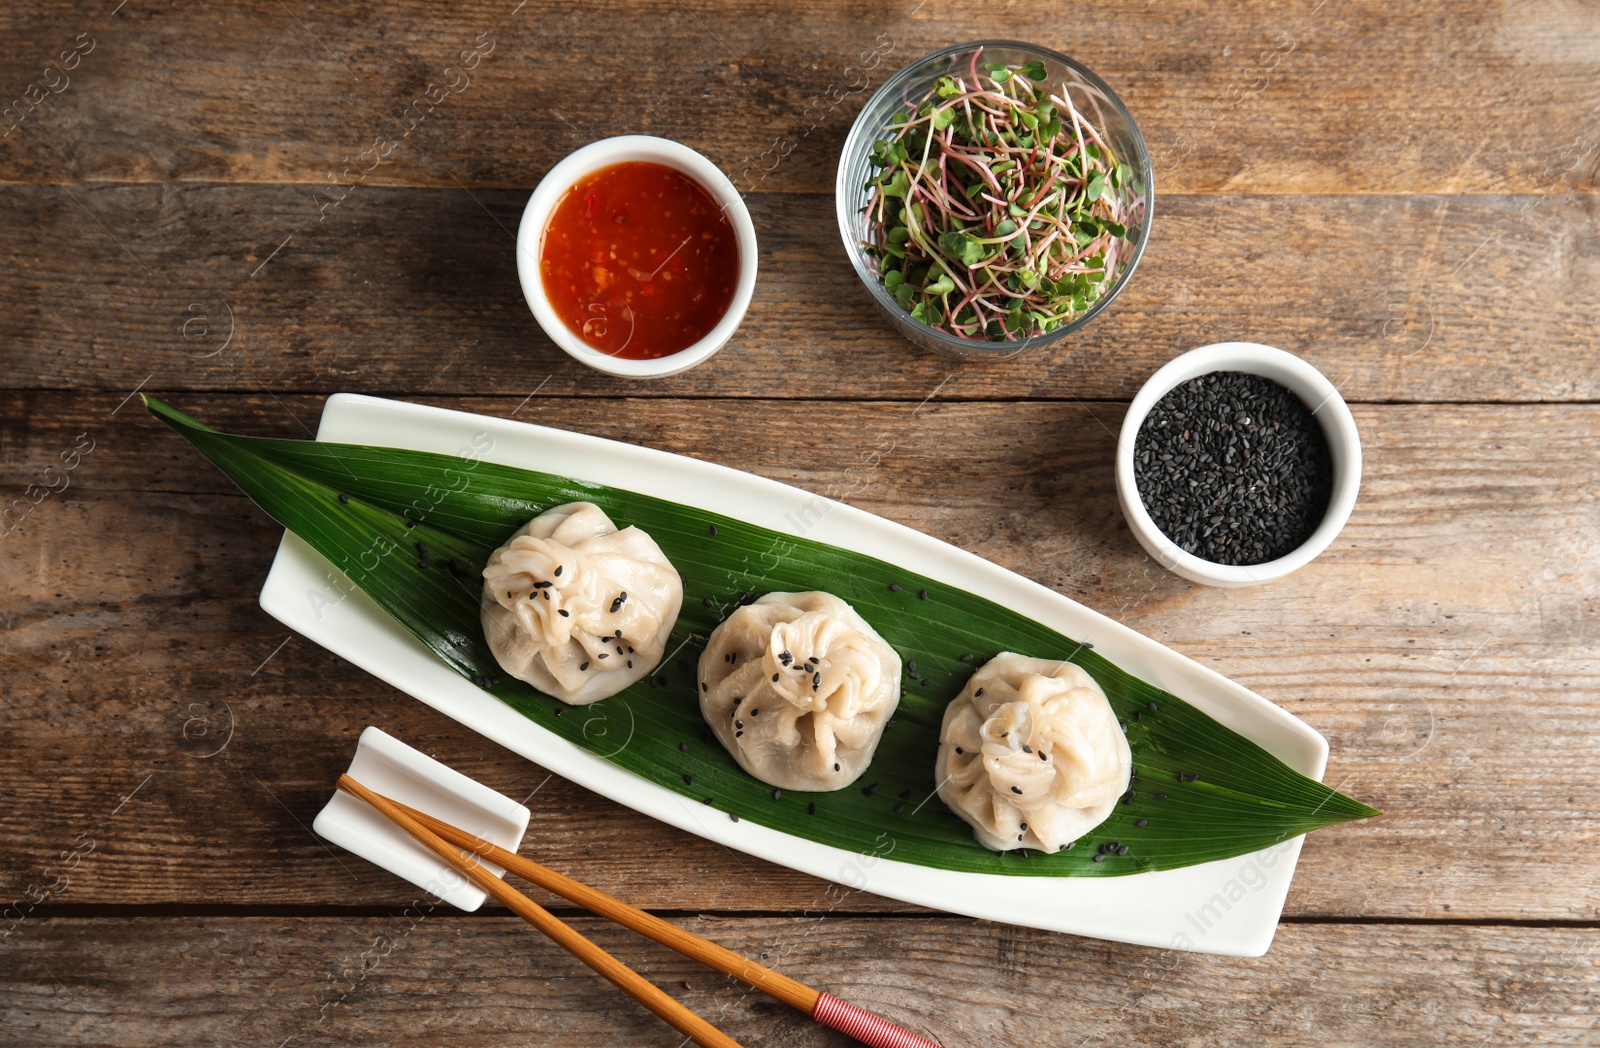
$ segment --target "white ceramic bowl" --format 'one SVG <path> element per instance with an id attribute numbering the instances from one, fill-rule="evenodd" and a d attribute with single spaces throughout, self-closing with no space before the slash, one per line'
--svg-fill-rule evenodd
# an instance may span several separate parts
<path id="1" fill-rule="evenodd" d="M 517 267 L 522 290 L 537 320 L 547 335 L 572 357 L 597 370 L 619 376 L 641 378 L 665 377 L 685 371 L 708 359 L 725 344 L 742 321 L 752 298 L 757 269 L 757 246 L 753 224 L 742 198 L 724 173 L 698 152 L 677 142 L 652 136 L 630 135 L 599 140 L 577 150 L 554 166 L 536 187 L 525 208 L 517 238 Z M 676 353 L 653 359 L 629 359 L 605 354 L 590 347 L 557 316 L 545 293 L 540 271 L 543 240 L 552 210 L 571 186 L 591 172 L 618 163 L 643 161 L 663 164 L 686 174 L 709 192 L 725 211 L 737 237 L 740 260 L 739 278 L 731 304 L 720 322 L 701 340 Z"/>
<path id="2" fill-rule="evenodd" d="M 1359 491 L 1362 461 L 1360 441 L 1352 415 L 1334 385 L 1316 369 L 1297 356 L 1266 345 L 1244 342 L 1229 342 L 1203 346 L 1180 355 L 1159 369 L 1143 386 L 1131 404 L 1120 431 L 1116 458 L 1116 484 L 1120 506 L 1133 534 L 1149 554 L 1172 572 L 1192 581 L 1213 586 L 1238 587 L 1275 580 L 1301 568 L 1328 547 L 1347 522 Z M 1172 389 L 1199 376 L 1219 371 L 1243 372 L 1268 378 L 1293 392 L 1314 412 L 1329 446 L 1333 474 L 1330 500 L 1324 519 L 1303 544 L 1281 558 L 1255 565 L 1231 566 L 1208 561 L 1182 550 L 1155 525 L 1139 497 L 1134 468 L 1134 451 L 1137 435 L 1152 407 Z"/>

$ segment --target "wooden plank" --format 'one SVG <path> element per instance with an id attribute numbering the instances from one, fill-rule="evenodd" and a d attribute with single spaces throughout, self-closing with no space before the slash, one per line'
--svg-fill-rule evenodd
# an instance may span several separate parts
<path id="1" fill-rule="evenodd" d="M 955 919 L 819 918 L 690 919 L 691 929 L 946 1044 L 1269 1043 L 1288 1046 L 1574 1045 L 1594 1043 L 1597 933 L 1594 929 L 1442 926 L 1287 925 L 1265 958 L 1244 960 L 1135 948 Z M 385 918 L 59 920 L 20 930 L 0 967 L 0 1005 L 13 1046 L 136 1045 L 155 1043 L 236 1044 L 668 1045 L 679 1042 L 673 1032 L 525 925 L 510 918 L 464 918 L 420 905 Z M 842 1047 L 855 1043 L 726 978 L 606 922 L 576 918 L 573 925 L 742 1043 Z"/>
<path id="2" fill-rule="evenodd" d="M 690 4 L 464 2 L 445 13 L 417 1 L 386 5 L 381 18 L 338 16 L 309 4 L 256 1 L 231 6 L 224 18 L 192 8 L 70 3 L 12 8 L 0 16 L 10 62 L 0 174 L 3 181 L 297 182 L 326 200 L 378 185 L 532 186 L 559 157 L 596 137 L 639 132 L 669 135 L 703 151 L 747 187 L 828 194 L 845 133 L 868 92 L 917 55 L 966 39 L 1020 38 L 1067 51 L 1101 74 L 1126 100 L 1148 136 L 1162 188 L 1179 192 L 1553 192 L 1594 187 L 1600 153 L 1593 115 L 1600 98 L 1593 17 L 1581 6 L 1485 4 L 1459 0 L 1412 11 L 1376 3 L 1275 2 L 1231 8 L 1113 3 L 1070 9 L 901 3 L 869 14 L 838 0 L 772 16 L 735 0 Z"/>
<path id="3" fill-rule="evenodd" d="M 844 257 L 826 197 L 756 195 L 752 202 L 764 260 L 755 300 L 742 328 L 722 354 L 686 375 L 636 384 L 590 372 L 554 347 L 533 322 L 516 279 L 512 235 L 526 196 L 516 191 L 369 190 L 321 223 L 311 198 L 299 187 L 170 186 L 0 187 L 0 209 L 16 217 L 0 235 L 0 251 L 16 261 L 0 271 L 0 341 L 8 347 L 0 387 L 99 389 L 122 396 L 134 388 L 301 392 L 349 391 L 454 394 L 804 398 L 1129 398 L 1160 364 L 1193 345 L 1244 338 L 1280 345 L 1318 364 L 1351 400 L 1580 400 L 1600 398 L 1600 375 L 1594 365 L 1600 297 L 1600 230 L 1588 197 L 1171 197 L 1162 203 L 1155 241 L 1130 286 L 1105 315 L 1059 346 L 996 362 L 961 362 L 915 349 L 883 323 Z"/>
<path id="4" fill-rule="evenodd" d="M 1312 835 L 1288 904 L 1290 914 L 1360 917 L 1593 920 L 1600 909 L 1600 885 L 1584 873 L 1600 862 L 1600 814 L 1588 782 L 1600 713 L 1594 594 L 1600 585 L 1600 532 L 1592 481 L 1600 448 L 1600 406 L 1367 406 L 1356 409 L 1368 456 L 1362 501 L 1336 546 L 1300 574 L 1263 588 L 1224 592 L 1191 586 L 1155 568 L 1120 523 L 1109 468 L 1120 405 L 1057 402 L 893 404 L 611 400 L 602 412 L 572 398 L 434 399 L 438 403 L 626 439 L 723 462 L 852 502 L 975 551 L 1117 618 L 1262 692 L 1331 737 L 1329 781 L 1388 812 L 1383 818 Z M 0 396 L 0 449 L 10 498 L 88 434 L 95 447 L 0 545 L 8 702 L 0 707 L 1 854 L 19 893 L 81 832 L 100 843 L 55 903 L 404 903 L 405 886 L 319 844 L 306 829 L 364 726 L 374 722 L 519 800 L 537 787 L 534 849 L 553 865 L 646 906 L 703 910 L 816 907 L 826 886 L 668 830 L 546 775 L 275 625 L 254 603 L 280 532 L 184 444 L 116 395 L 48 392 Z M 291 435 L 320 412 L 317 398 L 188 394 L 173 402 L 222 429 Z M 849 907 L 901 909 L 881 900 L 851 899 Z M 204 862 L 183 862 L 201 849 L 225 849 Z"/>

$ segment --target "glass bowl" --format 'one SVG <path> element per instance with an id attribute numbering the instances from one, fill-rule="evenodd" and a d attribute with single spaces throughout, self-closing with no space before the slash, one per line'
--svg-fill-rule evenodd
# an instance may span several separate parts
<path id="1" fill-rule="evenodd" d="M 1108 85 L 1087 68 L 1061 53 L 1033 45 L 1002 40 L 964 43 L 930 53 L 896 73 L 867 102 L 854 123 L 844 146 L 836 180 L 836 208 L 841 236 L 858 275 L 889 324 L 916 345 L 958 357 L 996 359 L 1057 342 L 1084 326 L 1107 306 L 1131 279 L 1148 240 L 1154 205 L 1152 165 L 1145 141 L 1128 109 Z M 991 341 L 958 337 L 916 320 L 884 289 L 876 262 L 861 247 L 868 228 L 864 217 L 873 143 L 883 136 L 894 112 L 918 105 L 943 75 L 968 74 L 979 50 L 983 61 L 1019 65 L 1035 61 L 1043 62 L 1052 94 L 1065 89 L 1076 109 L 1089 118 L 1135 175 L 1131 186 L 1113 190 L 1131 205 L 1141 205 L 1143 217 L 1117 281 L 1078 317 L 1052 331 L 1013 341 Z"/>

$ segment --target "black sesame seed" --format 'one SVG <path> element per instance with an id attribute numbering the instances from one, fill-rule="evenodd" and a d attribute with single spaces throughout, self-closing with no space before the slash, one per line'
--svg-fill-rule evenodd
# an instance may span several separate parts
<path id="1" fill-rule="evenodd" d="M 900 592 L 902 588 L 899 584 L 895 583 L 888 584 L 888 590 L 892 592 Z"/>
<path id="2" fill-rule="evenodd" d="M 1030 745 L 1024 744 L 1021 748 L 1024 753 L 1034 753 Z"/>
<path id="3" fill-rule="evenodd" d="M 1023 791 L 1019 788 L 1021 787 L 1013 786 L 1010 789 L 1013 794 L 1021 795 Z"/>
<path id="4" fill-rule="evenodd" d="M 985 689 L 980 688 L 976 690 L 974 697 L 981 697 L 984 693 Z"/>
<path id="5" fill-rule="evenodd" d="M 558 707 L 554 711 L 554 716 L 559 717 L 564 716 L 565 712 L 566 712 L 565 708 Z"/>
<path id="6" fill-rule="evenodd" d="M 971 662 L 974 657 L 970 652 L 959 656 L 959 661 L 964 662 Z"/>
<path id="7" fill-rule="evenodd" d="M 964 754 L 964 748 L 957 746 L 954 750 L 955 754 L 960 755 Z"/>
<path id="8" fill-rule="evenodd" d="M 1143 715 L 1143 711 L 1134 713 L 1133 719 L 1136 723 L 1142 721 Z"/>
<path id="9" fill-rule="evenodd" d="M 735 813 L 729 813 L 730 820 L 736 823 L 740 821 L 740 817 Z"/>
<path id="10" fill-rule="evenodd" d="M 692 785 L 692 776 L 688 773 L 682 775 L 683 782 L 687 785 Z"/>
<path id="11" fill-rule="evenodd" d="M 701 681 L 701 688 L 702 692 L 708 692 L 709 688 L 707 682 Z"/>
<path id="12" fill-rule="evenodd" d="M 1092 861 L 1098 863 L 1104 861 L 1106 856 L 1102 853 L 1095 855 Z"/>
<path id="13" fill-rule="evenodd" d="M 898 815 L 904 813 L 906 806 L 905 802 L 897 802 L 893 807 L 893 813 Z"/>
<path id="14" fill-rule="evenodd" d="M 714 801 L 714 797 L 705 797 L 702 802 L 703 804 L 708 806 L 712 805 Z"/>
<path id="15" fill-rule="evenodd" d="M 1038 755 L 1041 761 L 1049 761 L 1049 755 L 1043 751 L 1039 751 Z"/>
<path id="16" fill-rule="evenodd" d="M 771 796 L 774 801 L 781 800 L 782 798 L 782 790 L 778 788 L 774 788 L 771 792 Z"/>
<path id="17" fill-rule="evenodd" d="M 626 665 L 629 669 L 633 668 L 633 664 L 632 660 L 628 660 Z"/>
<path id="18" fill-rule="evenodd" d="M 813 801 L 807 804 L 807 811 L 809 815 L 815 815 L 817 810 L 816 804 Z"/>
<path id="19" fill-rule="evenodd" d="M 908 789 L 901 792 L 899 796 L 903 800 L 908 799 L 912 792 Z"/>
<path id="20" fill-rule="evenodd" d="M 919 591 L 917 599 L 925 601 L 929 599 L 929 591 L 925 589 Z"/>
<path id="21" fill-rule="evenodd" d="M 736 731 L 735 736 L 737 738 L 742 737 L 744 731 Z"/>
<path id="22" fill-rule="evenodd" d="M 1128 854 L 1129 850 L 1129 846 L 1125 844 L 1120 844 L 1116 850 L 1116 854 L 1120 856 L 1124 856 Z"/>
<path id="23" fill-rule="evenodd" d="M 590 662 L 586 661 L 580 664 L 580 671 L 587 671 L 590 665 Z"/>
<path id="24" fill-rule="evenodd" d="M 566 609 L 558 609 L 558 614 L 562 617 L 570 617 L 570 612 Z"/>
<path id="25" fill-rule="evenodd" d="M 563 565 L 557 565 L 553 572 L 553 576 L 557 577 L 561 576 L 563 572 Z"/>
<path id="26" fill-rule="evenodd" d="M 1132 803 L 1132 801 L 1137 797 L 1137 791 L 1130 789 L 1121 797 L 1121 803 L 1126 804 Z"/>
<path id="27" fill-rule="evenodd" d="M 685 753 L 689 752 L 689 748 L 687 743 L 679 741 L 678 748 L 680 752 Z"/>
<path id="28" fill-rule="evenodd" d="M 1311 410 L 1296 395 L 1269 379 L 1235 372 L 1213 372 L 1174 388 L 1153 407 L 1135 441 L 1135 478 L 1140 497 L 1158 528 L 1184 550 L 1213 562 L 1231 565 L 1259 564 L 1282 556 L 1302 544 L 1324 517 L 1331 493 L 1332 465 L 1327 441 Z"/>
<path id="29" fill-rule="evenodd" d="M 838 762 L 834 762 L 833 769 L 835 772 L 839 772 L 841 770 L 841 766 Z"/>
<path id="30" fill-rule="evenodd" d="M 703 598 L 703 605 L 708 608 L 714 607 L 714 602 L 712 598 L 708 597 Z"/>
<path id="31" fill-rule="evenodd" d="M 1167 795 L 1164 793 L 1154 793 L 1154 799 L 1158 801 L 1163 801 L 1167 799 Z"/>
<path id="32" fill-rule="evenodd" d="M 610 654 L 606 652 L 600 652 L 595 658 L 602 660 L 609 658 Z"/>
<path id="33" fill-rule="evenodd" d="M 917 661 L 913 659 L 906 662 L 906 668 L 909 673 L 915 675 L 917 668 Z"/>
<path id="34" fill-rule="evenodd" d="M 779 681 L 780 677 L 780 673 L 773 673 L 771 680 L 775 682 Z"/>
<path id="35" fill-rule="evenodd" d="M 875 782 L 862 789 L 863 795 L 870 797 L 876 794 L 878 791 L 880 784 Z"/>
<path id="36" fill-rule="evenodd" d="M 1149 712 L 1158 712 L 1158 707 L 1157 702 L 1151 701 L 1147 703 L 1147 708 Z"/>
<path id="37" fill-rule="evenodd" d="M 350 500 L 348 494 L 341 493 L 338 497 L 339 502 L 342 504 L 349 504 Z"/>
<path id="38" fill-rule="evenodd" d="M 708 531 L 711 536 L 715 536 L 719 533 L 716 525 L 713 524 L 708 526 Z"/>
<path id="39" fill-rule="evenodd" d="M 750 712 L 750 716 L 754 717 L 759 716 L 759 709 L 753 707 Z"/>
<path id="40" fill-rule="evenodd" d="M 1176 774 L 1176 781 L 1181 782 L 1185 782 L 1185 773 L 1180 770 Z"/>
<path id="41" fill-rule="evenodd" d="M 409 529 L 415 528 L 417 526 L 417 522 L 408 520 L 406 522 L 406 527 Z"/>
<path id="42" fill-rule="evenodd" d="M 1148 819 L 1141 818 L 1134 821 L 1136 822 L 1133 824 L 1137 827 L 1142 828 L 1148 825 Z"/>

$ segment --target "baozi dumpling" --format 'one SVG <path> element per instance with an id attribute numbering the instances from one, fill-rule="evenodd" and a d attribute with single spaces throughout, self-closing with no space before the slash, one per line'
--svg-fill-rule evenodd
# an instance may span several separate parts
<path id="1" fill-rule="evenodd" d="M 848 603 L 826 592 L 773 592 L 735 611 L 714 630 L 699 661 L 700 709 L 717 737 L 744 769 L 759 780 L 784 789 L 824 792 L 842 789 L 857 779 L 870 763 L 885 726 L 899 703 L 901 666 L 900 657 Z"/>
<path id="2" fill-rule="evenodd" d="M 483 572 L 482 625 L 491 650 L 504 671 L 571 705 L 586 705 L 615 694 L 649 674 L 662 659 L 667 639 L 682 607 L 683 581 L 654 540 L 633 525 L 621 530 L 593 503 L 576 502 L 551 508 L 532 519 L 491 555 Z"/>
<path id="3" fill-rule="evenodd" d="M 1130 748 L 1104 692 L 1089 674 L 1074 664 L 1003 653 L 979 667 L 944 714 L 936 770 L 939 795 L 949 808 L 972 826 L 979 841 L 992 850 L 1030 849 L 1058 851 L 1105 820 L 1129 785 L 1131 765 Z"/>

